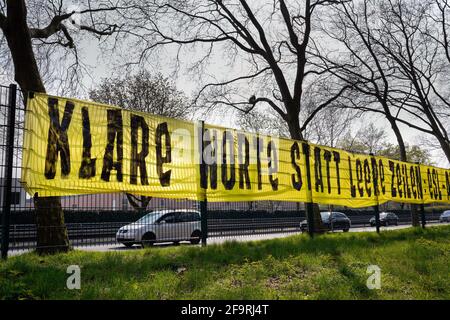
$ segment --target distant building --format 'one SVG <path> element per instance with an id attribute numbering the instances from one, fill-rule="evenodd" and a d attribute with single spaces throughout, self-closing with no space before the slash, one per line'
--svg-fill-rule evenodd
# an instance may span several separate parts
<path id="1" fill-rule="evenodd" d="M 16 178 L 13 178 L 12 182 L 11 203 L 11 210 L 23 210 L 27 208 L 27 194 L 20 184 L 20 180 Z M 1 177 L 0 180 L 0 210 L 2 210 L 3 204 L 4 203 L 3 198 L 4 190 L 6 182 L 5 178 Z"/>

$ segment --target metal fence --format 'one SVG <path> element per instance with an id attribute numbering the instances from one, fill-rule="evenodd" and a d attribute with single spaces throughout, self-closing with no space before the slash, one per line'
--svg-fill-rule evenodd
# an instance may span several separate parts
<path id="1" fill-rule="evenodd" d="M 121 193 L 61 197 L 61 204 L 71 246 L 76 247 L 95 247 L 102 246 L 108 249 L 120 247 L 131 247 L 186 243 L 197 244 L 201 242 L 240 238 L 257 239 L 262 235 L 273 234 L 289 234 L 305 231 L 305 208 L 303 203 L 273 201 L 210 203 L 187 200 L 178 200 L 158 198 L 142 199 L 131 198 Z M 8 250 L 12 253 L 36 249 L 37 241 L 36 212 L 33 198 L 26 193 L 21 183 L 21 167 L 25 109 L 21 92 L 13 85 L 8 87 L 0 86 L 0 200 L 2 205 L 1 218 L 2 254 L 5 258 Z M 376 212 L 373 207 L 357 210 L 327 206 L 320 209 L 324 211 L 338 211 L 346 215 L 344 219 L 329 219 L 330 223 L 325 226 L 331 231 L 366 230 L 376 230 L 371 220 Z M 392 211 L 397 217 L 391 220 L 381 217 L 381 226 L 388 228 L 392 225 L 411 225 L 411 212 L 400 204 L 388 203 L 380 206 L 380 211 Z M 442 207 L 426 206 L 426 223 L 438 223 Z M 137 210 L 136 203 L 141 207 Z"/>

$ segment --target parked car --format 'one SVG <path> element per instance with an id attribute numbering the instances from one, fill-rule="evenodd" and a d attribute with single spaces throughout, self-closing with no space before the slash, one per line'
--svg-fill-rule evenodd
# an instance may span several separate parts
<path id="1" fill-rule="evenodd" d="M 338 212 L 324 212 L 320 212 L 322 220 L 325 229 L 330 231 L 335 230 L 343 230 L 344 232 L 348 232 L 351 226 L 351 221 L 344 213 Z M 307 220 L 303 220 L 300 224 L 300 228 L 302 232 L 308 231 L 308 225 Z"/>
<path id="2" fill-rule="evenodd" d="M 443 223 L 446 222 L 450 222 L 450 210 L 446 210 L 448 211 L 445 211 L 440 215 L 439 222 Z"/>
<path id="3" fill-rule="evenodd" d="M 393 225 L 397 226 L 399 218 L 398 217 L 395 213 L 389 212 L 381 212 L 380 215 L 380 225 L 385 226 Z M 371 227 L 376 226 L 376 221 L 375 217 L 373 217 L 369 220 Z"/>
<path id="4" fill-rule="evenodd" d="M 193 244 L 199 244 L 201 237 L 201 223 L 200 212 L 196 210 L 181 209 L 183 210 L 159 210 L 150 212 L 135 222 L 122 227 L 117 231 L 116 238 L 117 242 L 129 247 L 135 244 L 141 244 L 145 247 L 150 246 L 157 242 L 172 242 L 177 243 L 181 241 L 189 241 Z"/>

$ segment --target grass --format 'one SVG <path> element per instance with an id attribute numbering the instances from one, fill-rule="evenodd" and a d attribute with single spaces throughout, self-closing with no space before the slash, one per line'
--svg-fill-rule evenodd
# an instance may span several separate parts
<path id="1" fill-rule="evenodd" d="M 383 232 L 379 235 L 372 233 L 338 233 L 319 236 L 312 240 L 303 234 L 286 238 L 253 242 L 233 242 L 205 247 L 183 246 L 121 252 L 93 252 L 73 251 L 67 254 L 41 257 L 33 253 L 13 257 L 5 262 L 0 262 L 0 299 L 450 299 L 450 225 L 424 229 L 408 229 Z M 79 265 L 81 269 L 81 290 L 68 290 L 66 286 L 68 265 Z M 366 272 L 369 265 L 378 265 L 381 269 L 381 290 L 369 290 L 365 284 L 369 276 Z"/>

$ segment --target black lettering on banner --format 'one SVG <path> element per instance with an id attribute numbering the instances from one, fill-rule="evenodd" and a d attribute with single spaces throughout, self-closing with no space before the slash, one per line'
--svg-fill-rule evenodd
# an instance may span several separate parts
<path id="1" fill-rule="evenodd" d="M 249 150 L 250 152 L 249 142 L 247 138 L 244 133 L 238 133 L 238 148 L 239 170 L 239 188 L 244 190 L 244 179 L 245 181 L 245 185 L 246 189 L 251 189 L 251 185 L 248 167 L 249 167 Z M 243 145 L 245 150 L 243 152 Z M 244 155 L 244 160 L 243 158 Z"/>
<path id="2" fill-rule="evenodd" d="M 422 180 L 420 168 L 420 166 L 416 166 L 415 171 L 416 182 L 417 190 L 417 194 L 419 199 L 423 199 L 423 195 Z"/>
<path id="3" fill-rule="evenodd" d="M 418 194 L 417 193 L 416 184 L 416 180 L 414 166 L 411 166 L 409 172 L 410 173 L 409 175 L 411 183 L 411 192 L 414 199 L 417 199 Z"/>
<path id="4" fill-rule="evenodd" d="M 300 191 L 302 186 L 302 179 L 300 166 L 296 163 L 296 160 L 300 160 L 300 150 L 299 146 L 297 142 L 294 142 L 291 147 L 290 151 L 291 159 L 291 163 L 296 173 L 291 175 L 292 185 L 294 189 Z"/>
<path id="5" fill-rule="evenodd" d="M 403 164 L 403 169 L 404 167 L 403 174 L 403 178 L 405 190 L 405 197 L 408 197 L 406 198 L 411 199 L 411 191 L 408 178 L 408 168 L 406 164 Z"/>
<path id="6" fill-rule="evenodd" d="M 262 190 L 262 183 L 261 164 L 261 156 L 260 156 L 262 151 L 263 139 L 258 136 L 257 135 L 254 139 L 254 143 L 256 150 L 257 170 L 257 178 L 258 190 Z"/>
<path id="7" fill-rule="evenodd" d="M 50 119 L 50 124 L 48 134 L 48 140 L 44 176 L 45 174 L 46 179 L 54 179 L 56 174 L 56 164 L 59 153 L 61 157 L 61 174 L 63 178 L 70 174 L 70 151 L 67 131 L 70 124 L 74 108 L 74 104 L 70 101 L 66 101 L 63 117 L 60 124 L 59 119 L 58 100 L 54 98 L 48 98 L 48 112 Z"/>
<path id="8" fill-rule="evenodd" d="M 171 174 L 172 170 L 163 171 L 163 165 L 171 162 L 171 137 L 169 131 L 167 121 L 162 123 L 158 124 L 155 134 L 156 156 L 156 161 L 157 173 L 162 187 L 170 186 Z M 162 140 L 163 136 L 165 141 L 165 156 L 162 155 L 162 151 L 163 149 L 162 144 Z"/>
<path id="9" fill-rule="evenodd" d="M 378 180 L 377 180 L 380 187 L 381 187 L 381 191 L 383 194 L 384 195 L 386 191 L 385 185 L 384 166 L 382 159 L 380 159 L 379 162 L 378 169 L 379 167 L 378 174 Z"/>
<path id="10" fill-rule="evenodd" d="M 198 136 L 201 139 L 198 144 L 202 146 L 200 156 L 201 162 L 200 171 L 201 187 L 207 190 L 208 186 L 208 170 L 210 174 L 210 186 L 213 190 L 217 189 L 217 134 L 216 130 L 211 130 L 205 129 L 202 135 L 201 131 L 203 127 L 199 127 L 200 133 Z"/>
<path id="11" fill-rule="evenodd" d="M 428 167 L 427 171 L 428 185 L 428 186 L 431 199 L 435 199 L 434 190 L 433 186 L 432 175 L 430 170 Z"/>
<path id="12" fill-rule="evenodd" d="M 372 158 L 371 161 L 372 177 L 372 181 L 374 192 L 374 196 L 379 196 L 380 194 L 379 187 L 378 174 L 378 170 L 377 163 L 375 158 Z"/>
<path id="13" fill-rule="evenodd" d="M 428 172 L 428 181 L 430 192 L 430 197 L 434 200 L 441 200 L 442 198 L 442 194 L 440 189 L 438 173 L 437 173 L 436 169 L 433 168 L 432 170 L 428 169 L 427 174 Z"/>
<path id="14" fill-rule="evenodd" d="M 331 194 L 331 185 L 330 168 L 330 164 L 331 158 L 332 156 L 330 151 L 326 150 L 324 152 L 324 159 L 326 162 L 326 168 L 327 182 L 328 194 Z"/>
<path id="15" fill-rule="evenodd" d="M 364 196 L 364 189 L 361 185 L 363 182 L 363 167 L 360 159 L 357 159 L 356 162 L 356 168 L 357 182 L 358 190 L 361 198 L 362 197 Z"/>
<path id="16" fill-rule="evenodd" d="M 340 158 L 340 153 L 336 151 L 333 151 L 333 155 L 336 169 L 336 178 L 337 184 L 338 194 L 341 194 L 340 174 L 339 168 Z"/>
<path id="17" fill-rule="evenodd" d="M 365 159 L 364 162 L 364 174 L 365 186 L 366 192 L 368 197 L 370 197 L 372 193 L 372 188 L 370 187 L 371 179 L 371 172 L 369 163 L 368 159 Z"/>
<path id="18" fill-rule="evenodd" d="M 349 179 L 350 185 L 351 195 L 353 198 L 356 197 L 356 187 L 353 182 L 353 171 L 351 162 L 351 158 L 349 155 L 348 159 L 349 173 Z"/>
<path id="19" fill-rule="evenodd" d="M 323 192 L 324 191 L 323 178 L 322 174 L 321 155 L 320 157 L 321 150 L 319 147 L 315 147 L 314 150 L 314 156 L 315 182 L 315 188 L 316 192 Z M 320 191 L 319 190 L 320 187 Z"/>
<path id="20" fill-rule="evenodd" d="M 398 162 L 395 167 L 396 168 L 397 182 L 397 189 L 399 197 L 402 198 L 403 194 L 402 177 L 400 164 Z"/>
<path id="21" fill-rule="evenodd" d="M 307 142 L 303 142 L 305 143 L 302 143 L 302 150 L 305 157 L 305 161 L 306 165 L 308 164 L 310 155 L 310 147 L 308 143 Z M 311 179 L 311 172 L 310 168 L 307 168 L 306 170 L 307 182 L 308 191 L 310 191 L 312 190 Z"/>
<path id="22" fill-rule="evenodd" d="M 145 121 L 145 119 L 141 116 L 131 114 L 130 118 L 131 130 L 131 151 L 130 174 L 130 184 L 137 184 L 137 172 L 139 168 L 141 184 L 144 185 L 149 185 L 145 159 L 148 155 L 149 151 L 149 128 Z M 138 152 L 138 135 L 140 129 L 142 134 L 141 142 L 142 146 L 140 152 Z"/>
<path id="23" fill-rule="evenodd" d="M 442 200 L 442 192 L 440 186 L 441 186 L 439 178 L 439 172 L 435 169 L 437 181 L 439 196 L 439 200 Z"/>
<path id="24" fill-rule="evenodd" d="M 445 172 L 446 180 L 446 186 L 447 196 L 447 200 L 450 200 L 450 179 L 449 172 L 447 171 Z"/>
<path id="25" fill-rule="evenodd" d="M 81 165 L 79 171 L 79 179 L 88 179 L 94 177 L 96 173 L 96 158 L 91 158 L 92 141 L 90 129 L 90 122 L 89 115 L 87 107 L 82 107 L 81 111 L 82 113 L 82 120 L 83 130 L 82 128 L 83 136 L 83 145 L 82 160 Z"/>
<path id="26" fill-rule="evenodd" d="M 123 156 L 123 127 L 122 114 L 120 109 L 108 109 L 107 112 L 107 143 L 103 160 L 103 166 L 102 170 L 101 179 L 105 181 L 110 181 L 110 175 L 112 170 L 117 170 L 117 181 L 122 182 L 123 180 L 122 168 Z M 117 161 L 113 162 L 113 158 L 114 144 L 115 140 L 117 144 L 116 153 L 117 157 Z"/>
<path id="27" fill-rule="evenodd" d="M 278 190 L 278 178 L 273 179 L 273 174 L 274 172 L 278 172 L 278 159 L 277 150 L 274 141 L 270 140 L 268 143 L 267 154 L 267 156 L 269 160 L 268 162 L 269 180 L 271 184 L 273 192 Z"/>
<path id="28" fill-rule="evenodd" d="M 391 194 L 394 199 L 397 195 L 397 190 L 395 186 L 395 164 L 394 162 L 389 160 L 389 167 L 391 171 L 392 174 L 391 179 Z"/>
<path id="29" fill-rule="evenodd" d="M 222 160 L 221 171 L 222 183 L 226 190 L 233 190 L 235 183 L 235 165 L 234 144 L 234 140 L 232 134 L 228 131 L 224 131 L 222 141 Z M 230 176 L 228 179 L 227 150 L 227 145 L 229 145 L 230 153 L 230 165 L 229 163 L 230 171 Z"/>
<path id="30" fill-rule="evenodd" d="M 434 182 L 436 200 L 442 200 L 442 195 L 440 187 L 439 175 L 436 169 L 433 168 L 432 172 L 433 178 L 433 184 Z"/>

